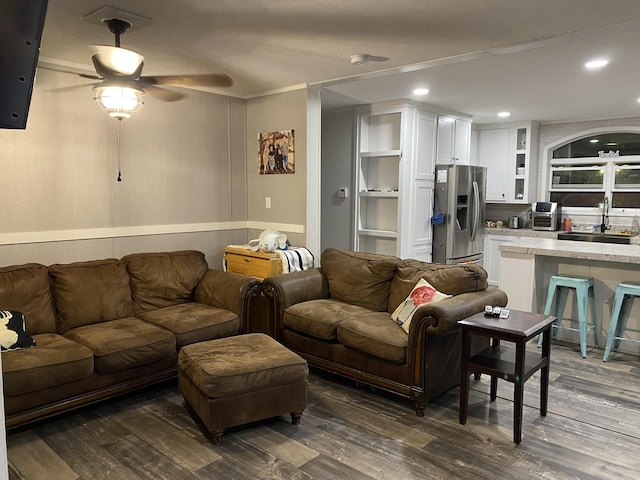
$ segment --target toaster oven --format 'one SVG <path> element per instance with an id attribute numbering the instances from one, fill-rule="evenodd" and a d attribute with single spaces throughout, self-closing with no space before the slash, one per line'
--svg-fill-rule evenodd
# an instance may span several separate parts
<path id="1" fill-rule="evenodd" d="M 561 205 L 556 202 L 534 202 L 532 205 L 532 229 L 534 230 L 555 231 L 560 230 L 561 222 Z"/>

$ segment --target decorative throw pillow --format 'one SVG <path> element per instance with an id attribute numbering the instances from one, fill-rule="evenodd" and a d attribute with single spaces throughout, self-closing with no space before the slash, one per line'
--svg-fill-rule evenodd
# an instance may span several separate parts
<path id="1" fill-rule="evenodd" d="M 1 350 L 11 350 L 30 347 L 36 345 L 35 341 L 26 333 L 24 319 L 22 312 L 4 310 L 0 310 L 0 344 Z"/>
<path id="2" fill-rule="evenodd" d="M 436 289 L 424 279 L 420 279 L 406 299 L 396 308 L 390 317 L 397 323 L 408 333 L 412 318 L 419 306 L 443 300 L 451 297 L 451 295 L 444 294 Z"/>

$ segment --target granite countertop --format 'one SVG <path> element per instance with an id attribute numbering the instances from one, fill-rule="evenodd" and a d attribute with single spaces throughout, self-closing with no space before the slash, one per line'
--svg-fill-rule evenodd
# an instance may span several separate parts
<path id="1" fill-rule="evenodd" d="M 499 246 L 500 251 L 505 252 L 578 259 L 640 264 L 640 245 L 635 237 L 636 243 L 629 245 L 561 240 L 550 238 L 525 238 Z M 545 232 L 557 235 L 558 232 Z"/>

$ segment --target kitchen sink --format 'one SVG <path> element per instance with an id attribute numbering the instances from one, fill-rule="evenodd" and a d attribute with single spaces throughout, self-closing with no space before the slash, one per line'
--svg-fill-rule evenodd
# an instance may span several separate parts
<path id="1" fill-rule="evenodd" d="M 567 232 L 565 233 L 558 233 L 557 239 L 562 240 L 566 240 L 592 242 L 622 244 L 631 244 L 631 236 L 629 235 L 610 233 L 594 233 L 572 232 Z"/>

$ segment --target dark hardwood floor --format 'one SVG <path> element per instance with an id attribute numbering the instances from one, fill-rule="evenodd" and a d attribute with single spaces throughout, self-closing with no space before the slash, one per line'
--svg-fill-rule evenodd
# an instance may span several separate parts
<path id="1" fill-rule="evenodd" d="M 110 479 L 436 479 L 637 479 L 640 471 L 640 358 L 618 353 L 603 364 L 601 350 L 590 350 L 587 359 L 581 359 L 577 346 L 553 344 L 548 416 L 539 416 L 539 372 L 526 383 L 522 444 L 512 443 L 512 384 L 499 381 L 497 402 L 489 403 L 489 377 L 471 381 L 469 416 L 466 426 L 458 424 L 458 388 L 428 404 L 424 418 L 416 417 L 411 405 L 400 397 L 358 386 L 342 378 L 312 370 L 308 386 L 308 405 L 298 426 L 291 425 L 288 415 L 229 430 L 220 446 L 211 445 L 185 408 L 182 398 L 173 382 L 16 431 L 8 432 L 9 478 L 35 480 Z M 529 345 L 530 354 L 538 354 L 534 345 Z"/>

